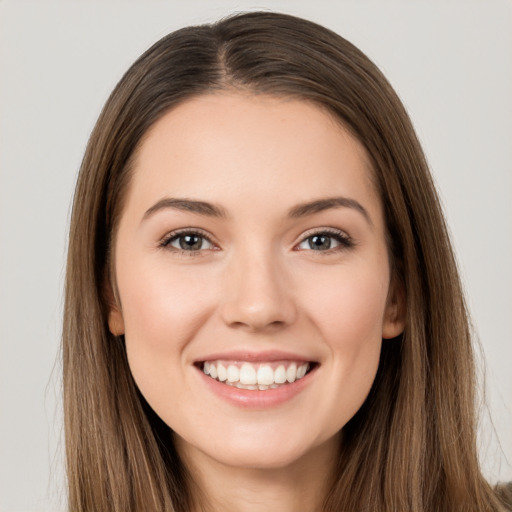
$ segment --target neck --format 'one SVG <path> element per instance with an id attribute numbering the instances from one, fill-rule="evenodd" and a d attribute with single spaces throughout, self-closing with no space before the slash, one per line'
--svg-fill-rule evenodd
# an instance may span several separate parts
<path id="1" fill-rule="evenodd" d="M 272 509 L 281 512 L 321 512 L 323 503 L 330 489 L 337 462 L 338 440 L 334 439 L 330 442 L 313 449 L 299 459 L 283 467 L 275 468 L 242 468 L 225 465 L 211 458 L 202 452 L 197 452 L 177 443 L 177 447 L 190 476 L 190 494 L 192 501 L 190 511 L 195 512 L 267 512 Z"/>

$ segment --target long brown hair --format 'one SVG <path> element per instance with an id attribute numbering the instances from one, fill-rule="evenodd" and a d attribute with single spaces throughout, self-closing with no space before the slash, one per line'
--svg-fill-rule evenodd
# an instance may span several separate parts
<path id="1" fill-rule="evenodd" d="M 475 440 L 475 374 L 469 323 L 457 270 L 445 223 L 425 158 L 404 107 L 380 71 L 364 54 L 337 34 L 308 21 L 282 14 L 257 12 L 229 17 L 215 24 L 185 28 L 163 38 L 141 56 L 126 73 L 109 98 L 90 137 L 77 184 L 71 223 L 66 284 L 63 342 L 65 425 L 70 510 L 74 512 L 183 511 L 187 509 L 187 474 L 172 445 L 169 428 L 152 411 L 136 388 L 127 363 L 123 339 L 108 332 L 107 316 L 114 289 L 111 250 L 131 174 L 131 163 L 145 133 L 162 115 L 187 98 L 217 89 L 235 89 L 301 98 L 328 108 L 364 145 L 372 161 L 374 176 L 384 206 L 389 248 L 396 280 L 404 286 L 407 320 L 405 331 L 398 339 L 384 340 L 378 374 L 366 402 L 345 427 L 335 484 L 325 502 L 324 511 L 427 511 L 502 510 L 502 504 L 480 473 Z"/>

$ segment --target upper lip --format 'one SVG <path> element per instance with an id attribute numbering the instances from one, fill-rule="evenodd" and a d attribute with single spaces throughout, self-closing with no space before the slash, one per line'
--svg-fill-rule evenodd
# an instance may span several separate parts
<path id="1" fill-rule="evenodd" d="M 242 350 L 235 350 L 233 351 L 219 352 L 206 355 L 201 358 L 196 360 L 196 363 L 207 361 L 223 360 L 234 361 L 261 362 L 269 362 L 287 360 L 302 362 L 310 362 L 314 360 L 309 357 L 303 356 L 295 353 L 277 350 L 256 351 Z"/>

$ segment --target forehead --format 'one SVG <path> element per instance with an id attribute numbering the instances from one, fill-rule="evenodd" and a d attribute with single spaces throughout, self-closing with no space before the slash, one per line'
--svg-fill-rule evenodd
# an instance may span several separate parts
<path id="1" fill-rule="evenodd" d="M 380 202 L 372 180 L 373 173 L 367 153 L 360 142 L 326 109 L 306 100 L 233 92 L 220 92 L 195 97 L 180 104 L 166 114 L 146 133 L 134 160 L 134 173 L 129 193 L 129 201 L 149 202 L 165 195 L 200 198 L 222 203 L 257 197 L 259 206 L 278 203 L 284 207 L 308 200 L 331 196 L 335 193 L 365 196 L 367 201 Z"/>

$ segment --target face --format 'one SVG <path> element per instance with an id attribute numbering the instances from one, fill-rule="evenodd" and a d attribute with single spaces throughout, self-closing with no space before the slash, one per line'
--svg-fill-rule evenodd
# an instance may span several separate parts
<path id="1" fill-rule="evenodd" d="M 370 163 L 361 144 L 321 108 L 305 101 L 225 92 L 197 97 L 176 107 L 153 126 L 140 147 L 116 238 L 115 267 L 119 304 L 110 310 L 109 325 L 113 334 L 125 334 L 127 356 L 135 381 L 151 407 L 173 429 L 178 449 L 230 466 L 262 468 L 287 466 L 323 449 L 332 450 L 342 428 L 363 404 L 376 375 L 382 339 L 396 337 L 403 327 L 390 286 L 390 271 L 381 202 L 372 183 Z"/>

